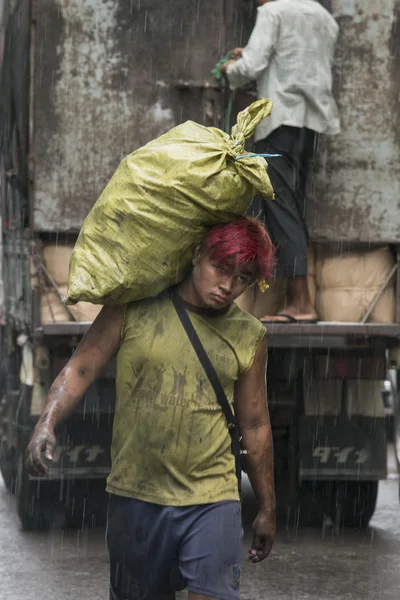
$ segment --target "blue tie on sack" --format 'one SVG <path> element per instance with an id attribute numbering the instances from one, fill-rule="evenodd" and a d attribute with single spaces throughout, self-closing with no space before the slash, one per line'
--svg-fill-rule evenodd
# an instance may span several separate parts
<path id="1" fill-rule="evenodd" d="M 278 157 L 282 157 L 282 155 L 280 154 L 259 153 L 252 153 L 243 156 L 237 157 L 234 159 L 235 161 L 240 160 L 251 157 L 258 156 L 265 158 Z"/>

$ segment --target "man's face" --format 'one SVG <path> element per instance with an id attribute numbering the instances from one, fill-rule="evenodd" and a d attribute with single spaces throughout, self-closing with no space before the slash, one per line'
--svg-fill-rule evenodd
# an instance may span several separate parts
<path id="1" fill-rule="evenodd" d="M 244 292 L 248 286 L 254 282 L 254 267 L 245 265 L 240 265 L 218 264 L 207 256 L 200 256 L 198 253 L 194 261 L 194 268 L 192 274 L 192 278 L 193 286 L 199 302 L 203 306 L 208 308 L 219 309 L 226 307 L 230 304 Z"/>

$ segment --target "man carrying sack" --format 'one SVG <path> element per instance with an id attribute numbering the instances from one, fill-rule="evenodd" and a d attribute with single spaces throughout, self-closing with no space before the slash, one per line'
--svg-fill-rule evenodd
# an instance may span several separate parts
<path id="1" fill-rule="evenodd" d="M 274 109 L 270 119 L 261 123 L 255 130 L 255 153 L 279 154 L 268 159 L 268 171 L 275 194 L 275 201 L 266 203 L 262 196 L 256 196 L 249 213 L 263 220 L 267 226 L 278 253 L 278 275 L 288 278 L 287 304 L 274 316 L 266 315 L 263 320 L 282 323 L 301 322 L 316 322 L 317 315 L 310 298 L 307 281 L 308 234 L 305 219 L 305 194 L 310 165 L 316 150 L 318 133 L 337 134 L 340 130 L 338 112 L 332 93 L 332 76 L 331 72 L 338 31 L 338 26 L 333 17 L 315 0 L 256 0 L 259 5 L 255 27 L 246 48 L 235 51 L 235 59 L 226 62 L 220 70 L 226 74 L 232 89 L 236 89 L 256 79 L 259 98 L 267 95 L 274 101 Z"/>
<path id="2" fill-rule="evenodd" d="M 53 383 L 42 414 L 27 450 L 27 464 L 31 475 L 40 476 L 49 473 L 41 453 L 50 461 L 56 444 L 55 429 L 71 413 L 113 356 L 117 353 L 116 404 L 112 445 L 112 467 L 107 486 L 110 497 L 107 536 L 110 559 L 110 599 L 115 600 L 174 600 L 176 591 L 188 587 L 190 600 L 239 600 L 240 567 L 242 548 L 242 532 L 240 498 L 240 452 L 244 453 L 248 475 L 258 501 L 259 511 L 253 525 L 254 540 L 249 553 L 250 562 L 256 563 L 268 557 L 275 537 L 275 510 L 272 437 L 265 388 L 267 353 L 264 328 L 259 321 L 241 310 L 233 301 L 249 286 L 267 276 L 273 264 L 273 248 L 267 232 L 258 221 L 246 217 L 211 227 L 202 243 L 196 246 L 190 271 L 182 283 L 153 297 L 119 306 L 105 306 L 67 365 Z"/>

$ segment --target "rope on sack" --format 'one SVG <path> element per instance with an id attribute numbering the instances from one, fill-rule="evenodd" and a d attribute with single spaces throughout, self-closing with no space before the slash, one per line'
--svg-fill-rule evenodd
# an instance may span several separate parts
<path id="1" fill-rule="evenodd" d="M 245 155 L 238 157 L 237 156 L 234 160 L 236 161 L 241 160 L 247 158 L 253 158 L 256 156 L 266 158 L 278 157 L 282 157 L 282 154 L 259 153 L 252 153 L 250 154 Z"/>

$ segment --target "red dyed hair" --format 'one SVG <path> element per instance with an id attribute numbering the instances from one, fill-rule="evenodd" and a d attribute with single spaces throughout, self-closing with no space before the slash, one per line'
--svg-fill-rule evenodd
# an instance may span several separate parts
<path id="1" fill-rule="evenodd" d="M 210 259 L 220 264 L 250 265 L 255 267 L 255 279 L 264 279 L 270 275 L 275 261 L 275 250 L 268 233 L 265 227 L 258 220 L 248 217 L 244 217 L 226 224 L 216 225 L 211 228 L 205 238 L 203 243 L 203 247 Z"/>

